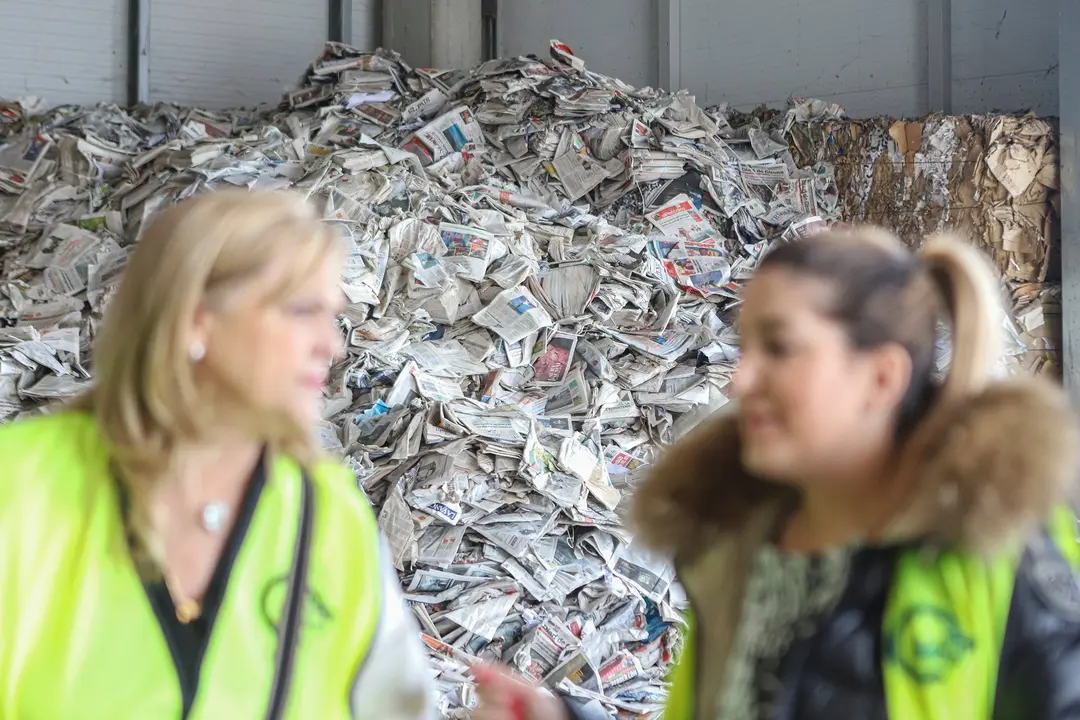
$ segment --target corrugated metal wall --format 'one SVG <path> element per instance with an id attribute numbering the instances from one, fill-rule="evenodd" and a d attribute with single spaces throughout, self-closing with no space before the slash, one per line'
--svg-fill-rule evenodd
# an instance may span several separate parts
<path id="1" fill-rule="evenodd" d="M 326 40 L 329 11 L 326 1 L 267 0 L 226 3 L 216 0 L 152 0 L 150 16 L 149 53 L 150 94 L 151 100 L 200 105 L 216 108 L 279 100 L 284 89 L 294 86 L 307 65 L 320 51 Z"/>
<path id="2" fill-rule="evenodd" d="M 149 46 L 150 101 L 167 101 L 216 108 L 278 101 L 284 89 L 293 85 L 324 44 L 328 30 L 328 2 L 322 0 L 151 0 Z M 125 102 L 128 24 L 128 0 L 0 0 L 0 98 L 36 95 L 51 103 Z M 375 19 L 378 0 L 353 0 L 353 44 L 374 49 L 379 33 Z"/>
<path id="3" fill-rule="evenodd" d="M 703 105 L 728 102 L 745 110 L 763 102 L 781 106 L 789 95 L 813 96 L 840 102 L 854 116 L 889 114 L 901 116 L 923 116 L 928 109 L 927 0 L 757 0 L 741 3 L 720 3 L 715 0 L 679 0 L 679 86 L 689 88 Z M 964 113 L 1034 109 L 1042 115 L 1057 115 L 1057 0 L 952 0 L 953 112 Z M 556 37 L 568 43 L 585 59 L 589 67 L 639 85 L 657 83 L 659 64 L 659 0 L 529 0 L 501 1 L 499 31 L 505 53 L 546 53 L 548 39 Z"/>
<path id="4" fill-rule="evenodd" d="M 101 101 L 122 101 L 125 94 L 127 9 L 126 0 L 0 0 L 0 97 L 10 98 L 35 95 L 51 103 L 93 103 Z"/>
<path id="5" fill-rule="evenodd" d="M 927 112 L 927 0 L 760 0 L 732 5 L 711 0 L 680 0 L 680 83 L 706 104 L 727 101 L 744 108 L 763 102 L 780 104 L 791 94 L 831 98 L 845 105 L 853 115 L 889 114 L 915 116 Z M 292 84 L 319 49 L 327 32 L 326 0 L 150 0 L 150 98 L 214 107 L 276 101 L 282 89 Z M 127 0 L 0 0 L 0 98 L 36 94 L 51 102 L 124 101 L 127 27 Z M 1057 0 L 952 0 L 954 112 L 1033 109 L 1044 115 L 1057 115 Z M 546 53 L 550 37 L 565 40 L 585 58 L 590 67 L 642 86 L 659 84 L 658 0 L 501 0 L 499 25 L 500 53 Z M 378 0 L 354 0 L 353 43 L 361 47 L 375 47 Z"/>

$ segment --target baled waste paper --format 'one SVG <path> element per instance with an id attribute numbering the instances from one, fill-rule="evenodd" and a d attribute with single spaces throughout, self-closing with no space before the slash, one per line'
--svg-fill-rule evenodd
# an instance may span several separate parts
<path id="1" fill-rule="evenodd" d="M 838 186 L 844 188 L 840 196 L 841 214 L 848 218 L 860 218 L 889 228 L 914 245 L 933 232 L 951 230 L 974 242 L 985 251 L 1006 280 L 1017 321 L 1016 332 L 1022 350 L 1009 360 L 1015 372 L 1059 374 L 1061 333 L 1059 269 L 1054 259 L 1061 200 L 1058 187 L 1057 134 L 1051 122 L 1032 116 L 975 115 L 961 116 L 933 115 L 918 121 L 896 121 L 886 118 L 794 124 L 788 136 L 797 164 L 824 162 L 833 167 Z"/>
<path id="2" fill-rule="evenodd" d="M 169 105 L 40 108 L 33 100 L 0 104 L 0 418 L 12 419 L 83 391 L 91 381 L 90 344 L 140 230 L 162 207 L 199 192 L 230 186 L 301 191 L 340 227 L 351 256 L 341 284 L 351 303 L 341 319 L 349 353 L 333 370 L 319 435 L 324 448 L 347 459 L 371 502 L 435 665 L 443 717 L 465 718 L 476 701 L 468 666 L 478 659 L 496 659 L 627 717 L 650 717 L 663 706 L 666 673 L 682 642 L 684 602 L 669 560 L 642 553 L 620 519 L 636 480 L 661 448 L 724 405 L 739 342 L 732 324 L 744 283 L 772 243 L 814 234 L 840 218 L 849 181 L 838 186 L 836 163 L 791 141 L 845 121 L 839 105 L 795 99 L 787 112 L 744 116 L 721 107 L 701 109 L 688 93 L 638 89 L 592 71 L 564 45 L 553 41 L 549 58 L 496 59 L 468 71 L 413 69 L 388 50 L 369 54 L 332 42 L 279 107 L 217 113 Z M 1019 148 L 1005 150 L 1004 167 L 1012 172 Z"/>

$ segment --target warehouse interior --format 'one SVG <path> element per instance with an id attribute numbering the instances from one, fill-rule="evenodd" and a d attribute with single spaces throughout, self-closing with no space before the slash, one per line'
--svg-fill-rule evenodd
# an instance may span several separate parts
<path id="1" fill-rule="evenodd" d="M 954 231 L 985 253 L 1002 277 L 1011 312 L 1006 373 L 1060 380 L 1080 408 L 1080 3 L 1073 0 L 774 0 L 728 4 L 702 0 L 106 0 L 0 0 L 0 424 L 30 416 L 91 386 L 91 346 L 127 255 L 153 216 L 174 201 L 217 187 L 297 188 L 347 234 L 352 260 L 343 287 L 350 303 L 342 321 L 348 356 L 333 368 L 319 429 L 323 449 L 344 458 L 371 503 L 436 669 L 441 717 L 465 719 L 477 700 L 464 670 L 478 659 L 502 661 L 544 683 L 573 682 L 584 696 L 633 718 L 654 717 L 666 696 L 664 677 L 683 641 L 679 615 L 685 604 L 670 564 L 634 550 L 619 505 L 663 447 L 727 404 L 739 344 L 734 322 L 744 282 L 769 245 L 830 225 L 881 224 L 914 249 L 935 232 Z M 468 577 L 468 563 L 485 564 L 487 574 Z"/>
<path id="2" fill-rule="evenodd" d="M 551 38 L 558 38 L 587 60 L 589 68 L 636 86 L 688 90 L 702 108 L 721 103 L 744 113 L 763 106 L 781 108 L 794 96 L 840 103 L 849 118 L 923 118 L 934 112 L 955 115 L 1029 112 L 1059 122 L 1063 199 L 1067 198 L 1073 170 L 1070 162 L 1070 48 L 1056 39 L 1070 28 L 1068 3 L 1046 0 L 1028 4 L 1010 0 L 917 0 L 877 5 L 844 0 L 813 4 L 795 0 L 774 0 L 728 13 L 703 0 L 606 0 L 586 4 L 556 0 L 528 4 L 503 0 L 342 0 L 218 5 L 144 0 L 97 0 L 85 3 L 52 0 L 27 6 L 7 1 L 0 9 L 3 62 L 0 98 L 33 97 L 45 105 L 168 103 L 213 110 L 278 103 L 284 90 L 293 87 L 327 40 L 343 42 L 362 50 L 389 47 L 414 67 L 466 68 L 490 58 L 542 53 Z M 1062 237 L 1070 237 L 1069 202 L 1062 202 Z M 1069 242 L 1060 245 L 1067 266 Z M 1065 348 L 1073 334 L 1065 329 Z"/>

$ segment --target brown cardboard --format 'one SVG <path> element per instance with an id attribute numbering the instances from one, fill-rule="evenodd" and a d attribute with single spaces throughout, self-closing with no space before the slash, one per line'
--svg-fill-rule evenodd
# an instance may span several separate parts
<path id="1" fill-rule="evenodd" d="M 984 250 L 1011 287 L 1030 286 L 1030 295 L 1016 300 L 1020 304 L 1050 302 L 1044 282 L 1049 270 L 1051 245 L 1057 242 L 1059 204 L 1056 134 L 1050 123 L 1030 116 L 932 116 L 912 121 L 878 118 L 793 127 L 790 136 L 793 155 L 800 167 L 822 161 L 833 164 L 843 221 L 868 222 L 887 227 L 916 249 L 927 235 L 947 230 L 959 234 Z M 1060 316 L 1045 307 L 1046 323 L 1030 341 L 1043 347 L 1029 349 L 1037 355 L 1038 373 L 1052 370 L 1057 364 L 1045 360 L 1047 343 L 1056 349 L 1060 338 Z M 1008 187 L 998 176 L 1007 177 Z"/>

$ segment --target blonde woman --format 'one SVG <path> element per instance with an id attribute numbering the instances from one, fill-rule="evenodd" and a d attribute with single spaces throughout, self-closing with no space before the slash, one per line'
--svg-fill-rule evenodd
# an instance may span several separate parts
<path id="1" fill-rule="evenodd" d="M 1060 390 L 1030 382 L 992 382 L 1002 318 L 994 275 L 977 250 L 941 240 L 914 256 L 893 238 L 860 230 L 823 235 L 780 246 L 766 257 L 747 289 L 740 317 L 741 359 L 733 384 L 740 401 L 737 411 L 707 421 L 663 455 L 634 498 L 638 540 L 673 556 L 692 607 L 687 643 L 673 677 L 665 720 L 1075 720 L 1080 717 L 1080 590 L 1069 562 L 1077 559 L 1076 520 L 1061 504 L 1075 485 L 1078 452 L 1076 422 Z M 482 705 L 474 720 L 510 720 L 603 717 L 589 708 L 544 695 L 496 668 L 479 672 Z M 934 378 L 935 324 L 944 316 L 952 324 L 952 365 L 943 384 Z"/>
<path id="2" fill-rule="evenodd" d="M 339 349 L 340 276 L 346 255 L 332 232 L 300 197 L 288 193 L 208 193 L 165 210 L 144 232 L 112 302 L 93 357 L 95 386 L 76 408 L 14 423 L 0 431 L 0 718 L 426 718 L 433 712 L 425 656 L 410 614 L 403 607 L 393 569 L 382 556 L 375 519 L 347 469 L 321 458 L 312 440 L 327 369 Z"/>

